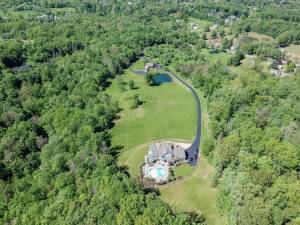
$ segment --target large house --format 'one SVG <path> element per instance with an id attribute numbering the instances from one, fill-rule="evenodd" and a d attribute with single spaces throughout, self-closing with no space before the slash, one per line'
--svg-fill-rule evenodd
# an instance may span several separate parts
<path id="1" fill-rule="evenodd" d="M 149 148 L 148 153 L 145 157 L 145 164 L 154 163 L 157 161 L 161 161 L 166 162 L 170 165 L 176 165 L 186 160 L 187 156 L 185 149 L 181 146 L 171 142 L 161 142 L 163 143 L 158 143 L 150 145 Z"/>

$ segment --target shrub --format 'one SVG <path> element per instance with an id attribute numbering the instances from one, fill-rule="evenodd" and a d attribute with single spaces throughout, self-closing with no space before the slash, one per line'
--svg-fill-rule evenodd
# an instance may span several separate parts
<path id="1" fill-rule="evenodd" d="M 287 65 L 285 67 L 285 71 L 291 73 L 289 72 L 294 72 L 294 70 L 296 66 L 294 62 L 290 61 L 288 61 Z"/>
<path id="2" fill-rule="evenodd" d="M 130 80 L 128 84 L 130 89 L 133 90 L 135 85 L 135 84 L 133 80 Z"/>

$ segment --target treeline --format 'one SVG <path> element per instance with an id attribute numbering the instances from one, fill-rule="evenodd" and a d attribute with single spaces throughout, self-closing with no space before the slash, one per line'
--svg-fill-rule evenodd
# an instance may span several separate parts
<path id="1" fill-rule="evenodd" d="M 109 131 L 119 110 L 118 103 L 113 101 L 104 91 L 109 84 L 108 78 L 113 78 L 132 63 L 146 46 L 164 43 L 166 39 L 166 28 L 153 22 L 144 23 L 129 17 L 119 15 L 112 17 L 76 14 L 67 21 L 52 21 L 41 23 L 25 15 L 21 18 L 9 19 L 1 24 L 1 36 L 6 38 L 0 40 L 0 180 L 0 224 L 158 224 L 203 224 L 203 218 L 197 214 L 176 213 L 165 203 L 160 200 L 155 192 L 145 189 L 128 175 L 125 169 L 117 166 L 115 158 L 119 147 L 110 145 L 111 136 Z"/>
<path id="2" fill-rule="evenodd" d="M 98 12 L 102 11 L 104 13 L 109 13 L 113 6 L 119 5 L 119 9 L 120 7 L 125 5 L 124 1 L 116 1 L 112 2 L 104 1 L 100 1 L 92 0 L 88 1 L 70 0 L 46 0 L 42 1 L 36 0 L 13 0 L 9 1 L 5 0 L 3 1 L 7 3 L 3 5 L 8 7 L 8 9 L 12 9 L 16 11 L 20 11 L 33 10 L 36 12 L 44 11 L 48 9 L 56 9 L 73 8 L 78 10 L 79 11 L 90 13 Z"/>
<path id="3" fill-rule="evenodd" d="M 277 4 L 266 4 L 259 8 L 259 12 L 262 19 L 274 19 L 287 21 L 292 22 L 296 22 L 296 23 L 300 22 L 299 7 L 299 3 L 296 1 L 278 1 Z"/>
<path id="4" fill-rule="evenodd" d="M 299 193 L 300 185 L 299 179 L 300 163 L 300 113 L 299 94 L 300 76 L 299 72 L 292 76 L 278 79 L 265 72 L 260 63 L 261 58 L 282 58 L 282 53 L 276 48 L 277 43 L 258 42 L 249 44 L 247 35 L 239 50 L 247 54 L 258 54 L 258 58 L 253 60 L 252 64 L 236 64 L 239 69 L 228 68 L 226 60 L 214 62 L 210 60 L 211 56 L 201 49 L 205 47 L 200 38 L 196 39 L 196 44 L 189 40 L 182 45 L 171 43 L 155 46 L 151 46 L 145 49 L 145 54 L 161 63 L 178 72 L 193 83 L 196 87 L 201 89 L 208 101 L 208 107 L 212 136 L 202 144 L 201 151 L 214 165 L 216 170 L 211 184 L 218 188 L 217 206 L 222 214 L 228 218 L 229 224 L 255 224 L 259 225 L 280 224 L 296 225 L 300 222 L 299 201 L 300 197 Z M 234 57 L 241 52 L 237 51 Z"/>
<path id="5" fill-rule="evenodd" d="M 220 210 L 229 218 L 230 224 L 299 224 L 299 193 L 300 183 L 298 178 L 300 158 L 299 146 L 300 134 L 299 130 L 300 124 L 299 115 L 300 105 L 297 97 L 299 94 L 300 74 L 286 79 L 275 79 L 264 75 L 254 69 L 235 75 L 234 79 L 223 72 L 223 83 L 220 88 L 216 87 L 213 91 L 207 92 L 206 86 L 211 87 L 215 82 L 220 83 L 220 67 L 215 65 L 205 73 L 198 73 L 195 77 L 195 81 L 205 92 L 210 100 L 209 109 L 213 138 L 203 145 L 203 154 L 212 158 L 216 169 L 213 184 L 218 186 L 218 195 L 217 204 Z M 224 80 L 224 76 L 230 78 Z"/>
<path id="6" fill-rule="evenodd" d="M 235 33 L 241 33 L 245 28 L 247 26 L 249 27 L 249 31 L 253 31 L 259 33 L 265 34 L 270 36 L 276 39 L 276 40 L 281 47 L 284 47 L 291 44 L 299 44 L 300 42 L 300 27 L 299 23 L 292 23 L 284 21 L 276 20 L 253 19 L 249 18 L 239 22 L 239 23 L 234 27 Z"/>
<path id="7" fill-rule="evenodd" d="M 117 104 L 105 92 L 111 78 L 120 73 L 143 52 L 166 65 L 171 65 L 184 76 L 192 81 L 196 87 L 201 88 L 208 100 L 212 132 L 211 140 L 202 146 L 203 153 L 212 160 L 216 168 L 213 184 L 218 187 L 218 206 L 221 212 L 228 217 L 230 224 L 285 224 L 294 225 L 299 223 L 299 144 L 300 137 L 299 74 L 288 78 L 274 79 L 261 72 L 257 61 L 251 68 L 243 68 L 245 72 L 236 74 L 220 62 L 213 63 L 200 51 L 206 44 L 199 34 L 189 32 L 184 25 L 177 23 L 176 19 L 186 19 L 190 16 L 220 23 L 229 15 L 235 15 L 242 20 L 236 24 L 243 30 L 248 24 L 251 30 L 271 35 L 278 40 L 289 31 L 287 43 L 284 37 L 281 46 L 298 41 L 298 25 L 288 20 L 271 17 L 264 21 L 249 16 L 251 0 L 246 7 L 235 1 L 227 2 L 194 2 L 178 1 L 178 5 L 170 1 L 71 1 L 34 1 L 14 0 L 0 2 L 4 13 L 0 17 L 0 218 L 2 224 L 160 224 L 202 224 L 204 219 L 199 215 L 183 213 L 176 214 L 152 192 L 143 188 L 129 177 L 125 169 L 117 166 L 115 158 L 118 152 L 118 146 L 111 146 L 109 130 L 119 109 Z M 269 52 L 275 46 L 258 43 L 253 46 L 243 45 L 241 50 L 247 53 L 253 52 L 264 57 L 280 57 L 279 51 Z M 55 15 L 68 15 L 66 6 L 75 10 L 65 19 L 56 19 Z M 40 21 L 36 17 L 46 13 L 50 20 Z M 58 9 L 66 9 L 61 13 Z"/>
<path id="8" fill-rule="evenodd" d="M 220 61 L 213 63 L 200 53 L 189 49 L 179 51 L 173 45 L 173 57 L 170 57 L 167 65 L 176 70 L 197 87 L 201 89 L 209 102 L 208 107 L 212 136 L 202 144 L 201 151 L 215 165 L 215 174 L 212 181 L 212 185 L 218 188 L 217 206 L 222 214 L 228 218 L 229 224 L 255 224 L 259 225 L 282 224 L 297 225 L 300 220 L 299 212 L 300 196 L 298 191 L 300 187 L 299 177 L 300 153 L 299 149 L 300 143 L 300 113 L 299 94 L 300 76 L 299 72 L 293 76 L 281 79 L 275 78 L 261 71 L 260 63 L 256 60 L 253 65 L 241 65 L 238 73 L 233 71 Z M 149 48 L 146 53 L 163 63 L 163 58 L 172 52 L 172 46 L 168 44 L 168 48 L 162 46 Z"/>

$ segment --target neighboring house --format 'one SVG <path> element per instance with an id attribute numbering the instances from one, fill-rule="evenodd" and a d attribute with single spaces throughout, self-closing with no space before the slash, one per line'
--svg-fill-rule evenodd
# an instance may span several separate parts
<path id="1" fill-rule="evenodd" d="M 196 23 L 192 22 L 191 21 L 191 25 L 192 31 L 194 31 L 198 29 L 198 25 Z"/>
<path id="2" fill-rule="evenodd" d="M 149 146 L 148 154 L 145 157 L 145 164 L 154 163 L 157 161 L 161 161 L 166 162 L 170 165 L 175 165 L 180 163 L 186 160 L 186 153 L 184 149 L 184 148 L 171 142 L 162 142 L 164 143 L 159 143 L 153 144 Z"/>
<path id="3" fill-rule="evenodd" d="M 151 63 L 146 63 L 144 69 L 147 73 L 149 70 L 149 69 L 154 68 L 154 63 L 153 63 L 149 62 Z"/>
<path id="4" fill-rule="evenodd" d="M 271 74 L 278 77 L 284 77 L 292 74 L 294 73 L 288 73 L 284 71 L 284 67 L 287 63 L 287 60 L 281 59 L 277 60 L 273 60 L 272 64 L 276 65 L 275 67 L 271 68 L 270 69 Z"/>

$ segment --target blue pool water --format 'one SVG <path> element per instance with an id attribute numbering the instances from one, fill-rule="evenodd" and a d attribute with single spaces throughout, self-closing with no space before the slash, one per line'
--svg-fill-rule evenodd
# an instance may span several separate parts
<path id="1" fill-rule="evenodd" d="M 172 82 L 172 78 L 168 75 L 166 74 L 160 73 L 158 74 L 153 77 L 153 81 L 158 84 Z"/>
<path id="2" fill-rule="evenodd" d="M 161 168 L 153 168 L 155 169 L 151 169 L 151 170 L 147 172 L 149 173 L 151 177 L 155 178 L 160 177 L 164 177 L 166 176 L 166 172 L 165 169 Z"/>

